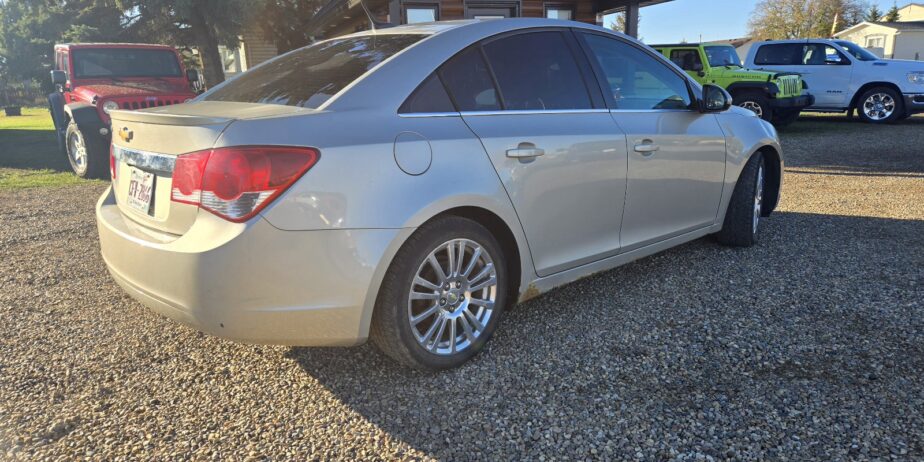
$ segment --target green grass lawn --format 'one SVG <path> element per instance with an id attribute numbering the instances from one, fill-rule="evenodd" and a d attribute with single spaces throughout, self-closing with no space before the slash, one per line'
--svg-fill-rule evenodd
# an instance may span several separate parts
<path id="1" fill-rule="evenodd" d="M 11 189 L 79 184 L 86 184 L 92 182 L 78 178 L 70 171 L 70 167 L 64 154 L 58 150 L 52 119 L 47 109 L 41 108 L 24 108 L 22 116 L 6 116 L 0 111 L 0 189 Z"/>

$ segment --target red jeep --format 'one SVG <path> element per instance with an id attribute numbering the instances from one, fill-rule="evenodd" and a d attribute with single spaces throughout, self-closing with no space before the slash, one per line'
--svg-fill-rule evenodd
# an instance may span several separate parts
<path id="1" fill-rule="evenodd" d="M 193 85 L 199 79 L 196 70 L 185 70 L 177 50 L 167 46 L 140 44 L 60 44 L 55 46 L 55 66 L 51 74 L 52 80 L 58 90 L 48 97 L 60 148 L 66 153 L 72 169 L 78 176 L 88 178 L 103 178 L 109 174 L 108 162 L 111 133 L 109 111 L 116 109 L 131 110 L 183 103 L 196 96 Z"/>

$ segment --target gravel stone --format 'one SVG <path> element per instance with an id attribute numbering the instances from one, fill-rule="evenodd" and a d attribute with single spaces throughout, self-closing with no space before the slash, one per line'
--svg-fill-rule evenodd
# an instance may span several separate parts
<path id="1" fill-rule="evenodd" d="M 0 460 L 405 460 L 416 459 L 487 460 L 911 460 L 924 458 L 924 202 L 924 119 L 918 117 L 897 126 L 874 127 L 828 116 L 799 121 L 782 134 L 787 164 L 783 198 L 778 214 L 762 222 L 761 242 L 752 249 L 723 248 L 706 238 L 555 290 L 509 311 L 486 351 L 460 369 L 434 374 L 403 369 L 368 345 L 350 349 L 318 349 L 244 345 L 207 336 L 155 315 L 125 295 L 111 280 L 100 257 L 93 212 L 100 185 L 0 191 Z"/>

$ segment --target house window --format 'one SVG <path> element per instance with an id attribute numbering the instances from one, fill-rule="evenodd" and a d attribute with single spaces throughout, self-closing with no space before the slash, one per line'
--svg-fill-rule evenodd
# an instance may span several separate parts
<path id="1" fill-rule="evenodd" d="M 247 70 L 247 66 L 245 60 L 242 45 L 235 49 L 231 49 L 220 45 L 218 48 L 222 59 L 224 75 L 227 78 Z"/>
<path id="2" fill-rule="evenodd" d="M 866 43 L 865 48 L 884 48 L 885 42 L 885 37 L 882 35 L 876 35 L 872 36 L 866 36 Z"/>
<path id="3" fill-rule="evenodd" d="M 409 24 L 439 21 L 438 6 L 436 5 L 406 4 L 404 12 L 405 18 L 405 23 Z"/>
<path id="4" fill-rule="evenodd" d="M 554 5 L 545 5 L 545 14 L 546 18 L 554 19 L 569 20 L 573 20 L 573 10 L 570 6 Z"/>

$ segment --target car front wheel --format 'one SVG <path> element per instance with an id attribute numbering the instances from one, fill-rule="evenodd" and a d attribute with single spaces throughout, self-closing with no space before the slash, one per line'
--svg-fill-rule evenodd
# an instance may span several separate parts
<path id="1" fill-rule="evenodd" d="M 759 117 L 767 121 L 772 121 L 773 117 L 773 110 L 770 104 L 769 98 L 761 92 L 757 91 L 742 91 L 735 94 L 733 98 L 734 104 L 752 111 Z"/>
<path id="2" fill-rule="evenodd" d="M 508 296 L 507 266 L 497 241 L 488 230 L 476 222 L 462 217 L 445 217 L 425 224 L 412 235 L 397 254 L 385 277 L 374 308 L 370 338 L 381 350 L 394 359 L 413 368 L 435 370 L 457 367 L 470 359 L 482 349 L 496 328 Z"/>
<path id="3" fill-rule="evenodd" d="M 74 173 L 80 178 L 104 178 L 108 173 L 108 153 L 103 144 L 95 140 L 87 138 L 72 120 L 67 127 L 65 135 L 65 145 L 67 158 Z"/>
<path id="4" fill-rule="evenodd" d="M 890 88 L 884 87 L 877 87 L 869 90 L 860 96 L 857 102 L 857 112 L 861 120 L 868 123 L 881 124 L 885 124 L 898 122 L 904 114 L 903 104 L 900 95 L 895 91 Z"/>
<path id="5" fill-rule="evenodd" d="M 758 152 L 751 157 L 743 169 L 736 185 L 725 216 L 722 230 L 716 234 L 717 241 L 724 245 L 736 247 L 749 247 L 755 244 L 757 240 L 760 221 L 763 211 L 763 201 L 765 185 L 765 165 L 763 154 Z"/>

